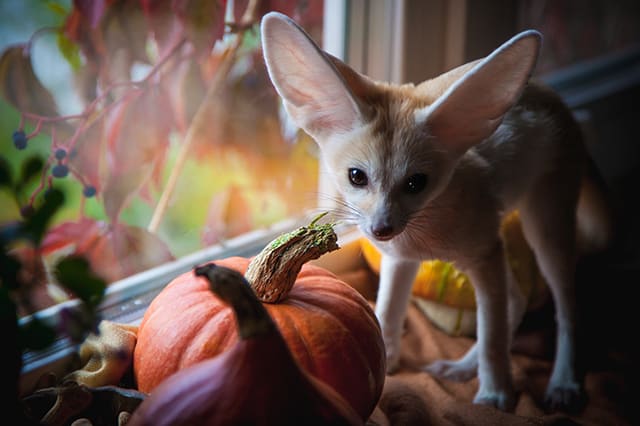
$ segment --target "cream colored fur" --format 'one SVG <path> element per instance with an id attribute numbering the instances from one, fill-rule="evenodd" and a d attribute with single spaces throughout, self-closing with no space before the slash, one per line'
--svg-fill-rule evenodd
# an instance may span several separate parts
<path id="1" fill-rule="evenodd" d="M 340 192 L 339 217 L 357 224 L 383 254 L 376 310 L 385 341 L 389 373 L 398 367 L 403 323 L 412 285 L 420 261 L 435 258 L 452 261 L 470 276 L 477 293 L 477 344 L 458 361 L 435 361 L 424 369 L 441 378 L 464 380 L 479 375 L 479 388 L 473 401 L 510 411 L 517 403 L 510 368 L 510 344 L 512 335 L 522 316 L 526 303 L 509 272 L 498 230 L 503 213 L 519 208 L 525 233 L 551 289 L 557 311 L 558 330 L 555 363 L 547 391 L 548 402 L 555 408 L 569 407 L 581 399 L 581 385 L 575 371 L 575 321 L 574 272 L 576 257 L 576 210 L 586 157 L 578 128 L 569 111 L 552 92 L 528 82 L 539 52 L 541 35 L 533 30 L 520 33 L 483 59 L 462 66 L 418 85 L 393 85 L 370 80 L 324 52 L 290 18 L 271 12 L 262 21 L 262 39 L 265 59 L 271 79 L 292 119 L 318 142 L 327 176 Z"/>

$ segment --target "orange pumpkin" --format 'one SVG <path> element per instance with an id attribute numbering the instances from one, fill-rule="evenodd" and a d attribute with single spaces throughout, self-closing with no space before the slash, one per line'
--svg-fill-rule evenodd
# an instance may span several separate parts
<path id="1" fill-rule="evenodd" d="M 329 250 L 318 249 L 317 243 L 321 240 L 316 233 L 306 240 L 314 247 L 301 247 L 298 236 L 302 233 L 298 230 L 276 241 L 254 259 L 250 273 L 246 273 L 250 263 L 250 259 L 235 257 L 215 261 L 217 265 L 233 269 L 245 275 L 278 327 L 295 359 L 307 372 L 326 383 L 345 399 L 365 421 L 371 414 L 381 394 L 385 376 L 385 350 L 378 322 L 368 302 L 354 289 L 325 269 L 303 263 Z M 239 341 L 233 311 L 209 290 L 208 281 L 189 272 L 178 277 L 165 287 L 149 306 L 140 325 L 134 356 L 134 372 L 139 390 L 149 393 L 166 378 L 179 370 L 220 354 L 232 347 Z M 306 230 L 328 226 L 311 224 Z M 332 249 L 338 248 L 331 228 L 334 240 Z M 264 303 L 265 298 L 276 303 Z"/>
<path id="2" fill-rule="evenodd" d="M 245 425 L 264 426 L 278 425 L 359 426 L 364 424 L 362 419 L 338 393 L 326 384 L 303 371 L 293 358 L 283 338 L 265 309 L 241 274 L 236 271 L 211 263 L 195 268 L 194 274 L 207 278 L 211 290 L 233 310 L 236 318 L 239 341 L 231 348 L 220 355 L 183 369 L 164 380 L 134 412 L 127 426 L 182 426 L 190 425 L 213 426 Z"/>

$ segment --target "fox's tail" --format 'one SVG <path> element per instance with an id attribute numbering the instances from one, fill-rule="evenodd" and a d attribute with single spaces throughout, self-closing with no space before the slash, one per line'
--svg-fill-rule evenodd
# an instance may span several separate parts
<path id="1" fill-rule="evenodd" d="M 592 254 L 606 250 L 613 241 L 615 232 L 614 225 L 614 217 L 612 203 L 608 196 L 608 191 L 604 180 L 592 159 L 590 157 L 586 172 L 583 178 L 577 209 L 577 240 L 579 254 Z"/>

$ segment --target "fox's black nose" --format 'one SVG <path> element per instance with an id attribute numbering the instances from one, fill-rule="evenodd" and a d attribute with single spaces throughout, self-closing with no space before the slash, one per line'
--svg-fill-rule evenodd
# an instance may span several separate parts
<path id="1" fill-rule="evenodd" d="M 393 232 L 394 231 L 392 226 L 390 225 L 384 224 L 386 225 L 379 225 L 372 228 L 372 232 L 375 237 L 380 239 L 384 239 L 389 237 L 392 236 Z"/>

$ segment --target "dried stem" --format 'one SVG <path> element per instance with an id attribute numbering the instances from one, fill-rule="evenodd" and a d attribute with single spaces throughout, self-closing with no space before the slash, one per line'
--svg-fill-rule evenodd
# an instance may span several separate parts
<path id="1" fill-rule="evenodd" d="M 333 229 L 333 224 L 316 224 L 317 218 L 309 226 L 305 226 L 282 236 L 275 240 L 259 253 L 251 262 L 245 274 L 247 280 L 260 300 L 269 303 L 276 303 L 284 299 L 292 288 L 303 265 L 310 260 L 316 259 L 328 252 L 338 249 L 337 236 Z"/>

